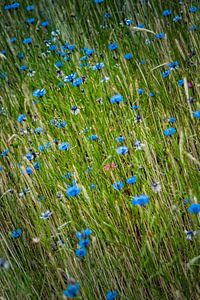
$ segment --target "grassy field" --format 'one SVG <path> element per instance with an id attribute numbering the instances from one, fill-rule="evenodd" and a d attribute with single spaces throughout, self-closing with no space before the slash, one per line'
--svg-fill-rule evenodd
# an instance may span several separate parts
<path id="1" fill-rule="evenodd" d="M 0 165 L 1 175 L 0 218 L 0 299 L 82 299 L 86 300 L 115 299 L 129 300 L 200 299 L 200 192 L 199 128 L 200 108 L 199 104 L 200 86 L 200 22 L 198 1 L 68 0 L 51 0 L 8 2 L 0 0 L 0 101 L 1 151 Z"/>

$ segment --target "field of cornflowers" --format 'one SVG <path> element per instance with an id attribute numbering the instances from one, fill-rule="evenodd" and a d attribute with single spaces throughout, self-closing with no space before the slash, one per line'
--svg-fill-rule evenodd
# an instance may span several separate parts
<path id="1" fill-rule="evenodd" d="M 200 108 L 199 104 L 200 84 L 200 22 L 198 1 L 114 0 L 20 0 L 16 2 L 0 0 L 0 100 L 1 146 L 0 164 L 1 176 L 0 217 L 0 300 L 31 299 L 70 299 L 99 300 L 188 299 L 195 300 L 200 299 L 200 187 L 199 130 Z"/>

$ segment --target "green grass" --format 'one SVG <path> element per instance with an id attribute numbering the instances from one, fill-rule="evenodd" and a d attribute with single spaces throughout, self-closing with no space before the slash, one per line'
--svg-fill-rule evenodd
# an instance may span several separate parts
<path id="1" fill-rule="evenodd" d="M 11 267 L 7 270 L 0 268 L 0 298 L 5 299 L 62 299 L 68 278 L 73 278 L 82 286 L 76 298 L 89 300 L 104 299 L 108 290 L 118 290 L 120 299 L 200 299 L 200 281 L 199 262 L 200 236 L 196 235 L 191 241 L 186 239 L 185 229 L 197 231 L 200 225 L 199 216 L 191 214 L 187 210 L 190 204 L 184 204 L 184 199 L 189 198 L 192 203 L 199 203 L 199 120 L 193 117 L 193 112 L 199 110 L 200 38 L 199 31 L 188 30 L 191 25 L 199 25 L 199 11 L 194 14 L 188 13 L 189 6 L 197 5 L 199 1 L 188 1 L 184 6 L 175 1 L 152 1 L 141 6 L 140 1 L 107 0 L 99 6 L 91 0 L 58 1 L 53 5 L 51 0 L 32 1 L 36 8 L 34 12 L 26 12 L 25 7 L 30 4 L 27 0 L 21 1 L 21 7 L 16 11 L 6 12 L 3 7 L 6 2 L 2 0 L 0 27 L 1 32 L 0 49 L 8 51 L 6 57 L 0 57 L 0 74 L 6 72 L 8 77 L 0 80 L 0 99 L 4 112 L 0 114 L 1 138 L 1 152 L 9 148 L 8 157 L 1 157 L 1 180 L 0 213 L 1 226 L 0 231 L 0 257 L 9 261 Z M 59 47 L 67 41 L 76 45 L 76 49 L 70 56 L 71 60 L 65 62 L 62 70 L 65 76 L 75 72 L 79 76 L 86 75 L 86 82 L 78 88 L 67 83 L 59 88 L 58 83 L 63 81 L 56 73 L 55 62 L 62 59 L 55 53 L 44 54 L 48 48 L 43 41 L 51 39 L 51 31 L 59 29 L 60 34 L 54 43 Z M 76 232 L 89 227 L 93 232 L 87 256 L 83 259 L 76 257 L 74 251 L 77 247 Z M 106 66 L 97 72 L 88 67 L 80 67 L 80 58 L 84 55 L 81 49 L 85 47 L 94 48 L 95 52 L 87 62 L 92 66 L 101 61 Z M 41 168 L 29 176 L 23 170 L 34 163 L 24 158 L 31 148 L 37 155 L 36 161 L 40 162 Z M 141 207 L 131 205 L 131 198 L 144 193 L 150 197 L 149 206 Z M 133 175 L 137 176 L 137 184 L 125 186 L 121 191 L 114 190 L 112 184 L 119 180 L 124 182 Z M 74 179 L 77 183 L 82 193 L 74 198 L 67 197 L 65 191 Z M 178 132 L 171 137 L 164 137 L 163 130 L 171 125 L 166 121 L 170 117 L 177 117 L 177 122 L 173 125 Z M 121 145 L 114 140 L 121 135 L 125 137 L 124 143 L 129 149 L 128 154 L 121 156 L 116 153 L 116 148 Z M 180 67 L 171 73 L 169 78 L 162 78 L 161 72 L 168 69 L 167 64 L 172 61 L 179 61 Z M 144 23 L 146 28 L 156 33 L 165 32 L 164 40 L 156 40 L 153 33 L 133 29 L 139 23 Z M 38 104 L 34 104 L 33 90 L 44 87 L 48 91 Z M 54 117 L 67 121 L 67 128 L 57 129 L 49 123 Z M 60 142 L 70 142 L 70 151 L 60 151 L 54 141 L 55 137 Z M 123 95 L 124 101 L 118 105 L 110 104 L 110 97 L 117 93 Z M 18 239 L 11 238 L 10 232 L 20 227 L 24 232 Z M 29 77 L 27 72 L 18 71 L 22 64 L 35 71 L 34 77 Z M 158 194 L 151 189 L 152 181 L 159 181 L 162 189 Z M 40 215 L 47 210 L 54 212 L 48 220 L 41 220 Z M 25 25 L 24 20 L 33 17 L 40 22 L 36 25 Z M 108 48 L 109 42 L 117 42 L 119 47 L 112 53 Z M 170 8 L 174 14 L 169 17 L 162 17 L 162 10 Z M 23 39 L 30 36 L 34 39 L 31 47 L 22 43 Z M 21 126 L 16 120 L 21 113 L 26 114 L 26 120 Z M 134 19 L 133 26 L 128 26 L 121 24 L 124 18 Z M 135 140 L 140 140 L 144 145 L 141 151 L 134 149 Z M 39 151 L 39 146 L 51 141 L 52 146 L 44 151 Z M 116 168 L 109 171 L 104 170 L 105 164 L 116 163 Z M 71 113 L 71 108 L 75 104 L 81 111 L 77 116 Z M 47 19 L 50 23 L 47 29 L 41 28 L 38 24 Z M 171 20 L 182 12 L 183 19 L 177 24 Z M 17 52 L 23 52 L 27 55 L 21 63 L 17 57 Z M 26 196 L 20 197 L 20 192 L 27 187 L 31 190 Z M 36 127 L 43 127 L 43 132 L 39 135 L 33 134 Z M 132 60 L 126 61 L 123 56 L 129 52 L 133 54 Z M 113 15 L 106 23 L 103 16 L 108 11 Z M 94 142 L 87 138 L 95 133 L 100 139 Z M 17 44 L 11 44 L 7 39 L 17 36 Z M 140 105 L 139 111 L 130 110 L 130 105 Z M 62 177 L 70 171 L 73 175 L 71 180 Z M 136 124 L 135 119 L 138 114 L 142 117 L 142 122 Z M 177 81 L 184 78 L 184 86 L 179 88 Z M 139 88 L 144 89 L 145 94 L 140 96 L 136 93 Z M 195 104 L 189 104 L 188 97 L 196 98 Z M 111 78 L 108 82 L 100 82 L 104 76 Z M 153 40 L 149 45 L 144 44 L 146 39 Z M 58 242 L 62 238 L 65 244 L 61 247 Z M 193 88 L 188 88 L 188 82 L 193 82 Z M 149 97 L 149 92 L 154 92 L 156 97 Z M 102 105 L 97 102 L 97 98 L 102 98 Z M 90 189 L 93 182 L 96 186 L 95 190 Z M 139 63 L 142 59 L 147 63 L 143 65 Z M 57 193 L 64 195 L 58 200 Z M 34 242 L 34 238 L 39 238 L 39 243 Z M 20 129 L 25 129 L 25 133 L 21 134 Z M 196 54 L 189 57 L 192 50 Z"/>

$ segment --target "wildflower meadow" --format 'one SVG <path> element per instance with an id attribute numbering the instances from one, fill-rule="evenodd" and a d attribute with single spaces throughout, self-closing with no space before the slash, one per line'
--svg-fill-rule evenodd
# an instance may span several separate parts
<path id="1" fill-rule="evenodd" d="M 200 132 L 199 128 L 200 116 L 200 1 L 126 0 L 0 0 L 0 120 L 1 124 L 0 161 L 0 300 L 39 299 L 118 300 L 200 300 Z"/>

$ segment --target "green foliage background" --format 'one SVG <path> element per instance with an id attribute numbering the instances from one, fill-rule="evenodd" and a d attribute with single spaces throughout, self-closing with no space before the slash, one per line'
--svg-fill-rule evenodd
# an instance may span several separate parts
<path id="1" fill-rule="evenodd" d="M 198 202 L 199 192 L 199 120 L 192 117 L 192 112 L 198 109 L 199 83 L 199 31 L 188 31 L 189 26 L 199 23 L 199 12 L 188 15 L 188 8 L 198 2 L 185 1 L 183 6 L 177 1 L 151 1 L 144 5 L 137 1 L 106 1 L 101 5 L 95 5 L 93 1 L 49 1 L 31 1 L 37 8 L 32 14 L 22 9 L 31 3 L 21 0 L 21 8 L 11 13 L 5 12 L 2 6 L 7 3 L 1 0 L 0 49 L 7 49 L 7 59 L 1 58 L 1 70 L 8 73 L 8 80 L 0 80 L 1 105 L 5 111 L 1 116 L 1 150 L 10 149 L 9 157 L 0 159 L 3 167 L 0 204 L 1 236 L 1 257 L 8 259 L 11 266 L 9 270 L 0 270 L 1 293 L 2 299 L 61 299 L 67 284 L 66 278 L 72 277 L 81 284 L 81 291 L 76 299 L 105 299 L 106 290 L 118 289 L 120 299 L 200 299 L 199 253 L 200 245 L 198 237 L 192 241 L 187 240 L 184 230 L 198 230 L 199 218 L 189 214 L 183 201 L 187 196 L 193 202 Z M 68 84 L 60 87 L 54 64 L 58 59 L 57 54 L 42 55 L 47 49 L 44 42 L 56 28 L 62 32 L 55 44 L 62 45 L 66 40 L 77 46 L 70 61 L 65 63 L 62 71 L 67 75 L 75 71 L 79 76 L 86 75 L 86 83 L 78 89 Z M 75 256 L 76 243 L 75 232 L 87 227 L 94 231 L 88 255 L 82 261 Z M 23 158 L 32 148 L 38 154 L 40 145 L 49 141 L 53 143 L 53 147 L 37 155 L 42 169 L 29 176 L 20 171 L 32 163 Z M 95 48 L 95 54 L 90 60 L 91 65 L 101 61 L 106 65 L 100 72 L 80 67 L 80 51 L 82 47 Z M 145 39 L 154 39 L 154 34 L 120 24 L 124 18 L 134 19 L 134 24 L 145 23 L 146 28 L 156 33 L 163 31 L 167 36 L 146 46 Z M 67 198 L 65 194 L 66 186 L 70 181 L 61 177 L 70 170 L 83 192 L 76 198 Z M 41 127 L 45 132 L 38 136 L 32 133 L 21 135 L 17 118 L 22 112 L 28 116 L 23 129 Z M 36 72 L 34 77 L 27 77 L 18 70 L 20 63 L 16 56 L 19 51 L 26 52 L 26 57 L 23 63 Z M 111 185 L 118 180 L 124 181 L 134 173 L 138 179 L 135 185 L 126 187 L 121 191 L 115 191 Z M 132 207 L 131 202 L 132 196 L 145 193 L 150 196 L 150 204 L 146 207 Z M 164 137 L 163 131 L 168 125 L 166 119 L 171 116 L 176 117 L 177 134 L 170 138 Z M 36 30 L 36 25 L 31 26 L 25 25 L 24 20 L 32 15 L 40 22 L 48 19 L 50 24 L 47 30 Z M 117 145 L 115 140 L 122 133 L 130 152 L 125 156 L 119 156 L 116 152 Z M 182 11 L 183 21 L 177 24 L 162 17 L 162 10 L 171 8 L 175 16 Z M 181 66 L 166 79 L 160 75 L 167 63 L 178 60 Z M 38 88 L 47 88 L 47 93 L 39 104 L 34 106 L 32 92 Z M 67 121 L 66 129 L 58 129 L 50 125 L 49 121 L 57 117 Z M 55 137 L 61 142 L 69 142 L 72 148 L 63 154 L 53 142 Z M 108 100 L 116 93 L 122 94 L 125 100 L 117 107 Z M 136 113 L 129 108 L 131 104 L 140 105 L 141 123 L 135 123 Z M 23 233 L 19 239 L 10 239 L 10 231 L 22 227 Z M 156 194 L 150 189 L 153 180 L 161 182 L 162 191 Z M 41 213 L 47 210 L 53 211 L 52 217 L 47 221 L 40 219 Z M 139 140 L 146 145 L 142 151 L 136 151 L 133 146 L 135 140 Z M 29 47 L 18 42 L 29 36 L 33 37 L 33 45 Z M 116 162 L 117 168 L 109 172 L 103 170 L 105 164 Z M 114 53 L 108 49 L 109 42 L 117 42 L 120 48 Z M 73 105 L 80 107 L 80 114 L 74 116 L 70 110 Z M 132 61 L 124 61 L 123 54 L 130 52 L 134 55 Z M 26 197 L 20 197 L 19 192 L 27 186 L 30 190 Z M 16 46 L 9 43 L 8 38 L 16 35 L 18 41 Z M 89 141 L 87 137 L 92 134 L 98 135 L 99 142 Z M 105 22 L 104 12 L 111 12 L 112 18 Z M 184 87 L 178 87 L 177 81 L 183 77 L 185 81 Z M 139 98 L 137 88 L 143 88 L 146 93 Z M 188 102 L 189 96 L 197 100 L 192 107 Z M 64 247 L 57 244 L 60 237 L 65 241 Z M 107 83 L 100 81 L 105 76 L 111 77 Z M 193 89 L 188 89 L 187 82 L 193 82 Z M 64 193 L 62 200 L 55 197 L 59 193 Z M 152 91 L 156 93 L 155 98 L 147 95 Z M 145 59 L 146 65 L 138 64 L 141 59 Z M 91 183 L 96 184 L 96 189 L 90 190 Z M 103 105 L 97 102 L 98 97 L 103 99 Z M 40 239 L 39 243 L 32 242 L 35 237 Z M 93 168 L 91 173 L 86 172 L 89 166 Z M 38 120 L 32 120 L 36 113 Z M 88 127 L 88 134 L 82 131 Z M 37 201 L 43 195 L 46 199 Z M 193 50 L 196 55 L 189 55 Z"/>

